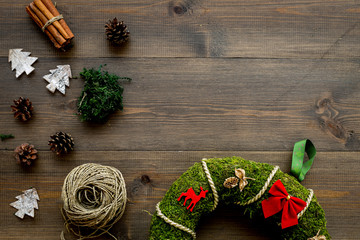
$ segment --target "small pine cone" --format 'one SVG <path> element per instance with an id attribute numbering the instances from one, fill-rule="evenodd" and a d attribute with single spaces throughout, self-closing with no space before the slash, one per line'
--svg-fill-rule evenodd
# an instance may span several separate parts
<path id="1" fill-rule="evenodd" d="M 105 26 L 105 30 L 107 37 L 107 39 L 116 45 L 119 45 L 127 41 L 129 37 L 130 32 L 128 31 L 127 27 L 124 23 L 123 21 L 118 21 L 117 18 L 112 19 L 114 20 L 109 20 Z"/>
<path id="2" fill-rule="evenodd" d="M 29 120 L 32 116 L 33 112 L 33 109 L 32 102 L 29 101 L 29 99 L 25 99 L 22 97 L 21 96 L 18 100 L 14 100 L 14 104 L 16 105 L 11 105 L 12 110 L 14 113 L 14 118 L 16 119 L 20 119 L 21 121 L 25 121 Z"/>
<path id="3" fill-rule="evenodd" d="M 37 151 L 34 147 L 33 145 L 29 145 L 28 143 L 24 143 L 14 149 L 15 154 L 15 158 L 19 164 L 23 165 L 24 166 L 30 166 L 37 158 Z"/>
<path id="4" fill-rule="evenodd" d="M 58 132 L 54 135 L 50 136 L 51 140 L 50 138 L 48 145 L 50 145 L 50 147 L 51 151 L 56 152 L 58 156 L 59 155 L 63 153 L 67 153 L 73 150 L 74 142 L 74 141 L 70 134 L 65 133 L 61 132 Z"/>

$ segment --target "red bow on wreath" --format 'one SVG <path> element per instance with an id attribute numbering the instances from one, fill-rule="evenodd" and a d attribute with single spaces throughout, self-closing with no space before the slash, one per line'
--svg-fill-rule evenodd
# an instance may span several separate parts
<path id="1" fill-rule="evenodd" d="M 291 196 L 287 192 L 284 186 L 280 180 L 277 180 L 270 189 L 269 192 L 272 196 L 262 201 L 262 207 L 265 218 L 267 218 L 283 210 L 282 214 L 281 225 L 282 229 L 293 226 L 298 224 L 297 214 L 303 210 L 306 206 L 306 202 L 301 199 Z"/>

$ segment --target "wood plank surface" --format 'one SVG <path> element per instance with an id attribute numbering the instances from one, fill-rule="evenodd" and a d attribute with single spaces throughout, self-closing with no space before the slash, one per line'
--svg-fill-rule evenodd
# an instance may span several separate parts
<path id="1" fill-rule="evenodd" d="M 31 50 L 36 56 L 81 57 L 235 57 L 266 58 L 341 58 L 358 57 L 360 48 L 358 42 L 360 35 L 359 23 L 360 19 L 360 5 L 358 1 L 336 0 L 306 0 L 288 1 L 278 0 L 274 1 L 258 0 L 251 1 L 241 0 L 167 0 L 163 1 L 147 0 L 120 1 L 116 0 L 93 1 L 85 0 L 67 0 L 57 1 L 57 7 L 63 15 L 76 36 L 74 49 L 66 53 L 60 53 L 53 49 L 48 40 L 26 14 L 25 7 L 29 1 L 14 1 L 0 0 L 0 8 L 3 14 L 0 15 L 0 29 L 3 29 L 0 39 L 2 46 L 0 50 L 0 56 L 7 56 L 9 48 L 20 47 Z M 111 47 L 105 39 L 104 30 L 104 25 L 107 20 L 116 16 L 124 20 L 127 24 L 131 33 L 131 40 L 125 48 L 118 49 Z M 7 39 L 18 39 L 15 44 Z"/>
<path id="2" fill-rule="evenodd" d="M 25 141 L 32 142 L 39 150 L 48 150 L 47 143 L 49 136 L 57 131 L 67 131 L 74 137 L 77 150 L 256 150 L 277 150 L 290 151 L 294 142 L 306 137 L 312 139 L 319 150 L 336 151 L 359 151 L 360 111 L 358 105 L 360 101 L 359 80 L 358 62 L 354 60 L 316 60 L 294 59 L 290 60 L 258 59 L 161 59 L 116 59 L 112 58 L 88 59 L 61 59 L 43 58 L 33 65 L 39 68 L 29 77 L 23 76 L 18 80 L 14 79 L 13 73 L 3 57 L 0 66 L 6 74 L 2 82 L 7 86 L 0 89 L 0 132 L 15 134 L 15 139 L 1 143 L 0 149 L 11 149 Z M 58 64 L 71 64 L 74 76 L 78 76 L 83 67 L 95 67 L 107 62 L 106 70 L 121 76 L 127 76 L 135 79 L 130 83 L 124 83 L 125 88 L 124 99 L 125 108 L 123 112 L 118 112 L 104 125 L 82 123 L 76 115 L 77 100 L 83 87 L 83 82 L 81 78 L 71 80 L 65 96 L 58 93 L 52 94 L 45 88 L 47 82 L 41 78 Z M 21 96 L 26 96 L 32 101 L 35 108 L 34 118 L 25 124 L 14 120 L 11 111 L 12 100 Z"/>
<path id="3" fill-rule="evenodd" d="M 360 166 L 360 70 L 360 2 L 340 0 L 298 0 L 294 1 L 236 0 L 134 0 L 130 1 L 108 0 L 58 0 L 57 6 L 75 35 L 73 48 L 66 52 L 58 51 L 25 12 L 25 7 L 30 1 L 0 1 L 0 134 L 14 134 L 15 138 L 0 142 L 0 239 L 27 240 L 58 240 L 64 224 L 60 211 L 62 204 L 60 197 L 63 180 L 71 169 L 83 163 L 93 162 L 117 167 L 124 174 L 129 200 L 124 217 L 110 231 L 119 239 L 147 240 L 151 216 L 157 203 L 176 179 L 191 166 L 205 157 L 241 156 L 247 159 L 279 165 L 284 172 L 288 172 L 293 144 L 297 141 L 306 138 L 310 138 L 318 150 L 314 165 L 303 182 L 304 186 L 313 189 L 326 214 L 330 235 L 337 240 L 359 239 L 360 205 Z M 106 124 L 91 124 L 78 120 L 76 105 L 84 84 L 79 74 L 83 68 L 97 67 L 102 64 L 107 64 L 104 69 L 117 75 L 131 77 L 134 81 L 124 84 L 124 111 L 113 114 Z M 252 222 L 243 216 L 243 209 L 235 207 L 220 207 L 214 214 L 203 220 L 198 232 L 199 239 L 241 239 L 254 240 L 277 239 L 262 222 Z M 35 219 L 26 218 L 22 221 L 14 216 L 15 209 L 9 206 L 21 192 L 31 186 L 37 188 L 41 199 Z M 42 77 L 60 64 L 70 64 L 74 78 L 64 96 L 57 92 L 53 95 L 45 88 L 47 84 Z M 24 75 L 17 79 L 8 62 L 8 51 L 13 48 L 22 48 L 40 59 L 33 65 L 37 69 L 28 76 Z M 114 47 L 107 41 L 104 32 L 104 23 L 115 16 L 125 21 L 131 33 L 129 42 L 121 47 Z M 59 157 L 49 151 L 48 137 L 58 131 L 69 132 L 75 138 L 75 149 L 70 155 Z M 29 170 L 20 169 L 13 157 L 13 148 L 24 142 L 32 143 L 40 151 L 37 163 Z M 13 100 L 21 96 L 28 97 L 34 103 L 35 115 L 29 122 L 23 123 L 13 119 L 10 106 Z M 142 176 L 149 176 L 150 183 L 142 181 Z M 66 234 L 66 240 L 76 239 L 70 234 Z"/>
<path id="4" fill-rule="evenodd" d="M 92 162 L 116 167 L 122 172 L 126 182 L 129 201 L 124 216 L 111 232 L 120 239 L 147 239 L 151 216 L 148 213 L 154 213 L 156 203 L 160 200 L 172 183 L 191 166 L 205 157 L 241 156 L 247 159 L 277 165 L 286 173 L 290 168 L 291 152 L 225 151 L 129 151 L 76 151 L 66 157 L 60 158 L 48 151 L 41 151 L 37 162 L 28 173 L 15 164 L 12 154 L 7 151 L 0 151 L 2 158 L 0 165 L 0 194 L 1 198 L 0 207 L 0 220 L 2 224 L 0 232 L 0 239 L 33 239 L 34 234 L 42 232 L 36 239 L 58 239 L 63 222 L 60 210 L 62 205 L 60 197 L 61 188 L 65 177 L 72 168 L 85 163 Z M 328 229 L 334 239 L 357 239 L 360 234 L 360 230 L 355 223 L 360 221 L 360 183 L 358 177 L 358 160 L 359 152 L 319 152 L 316 161 L 303 183 L 305 187 L 314 189 L 315 194 L 325 211 L 328 222 Z M 203 221 L 199 231 L 199 239 L 277 239 L 263 231 L 258 231 L 267 227 L 260 222 L 251 222 L 244 216 L 242 208 L 232 207 L 220 207 L 215 213 Z M 24 188 L 32 186 L 36 187 L 41 198 L 35 219 L 20 220 L 13 216 L 15 210 L 8 205 Z M 144 175 L 149 177 L 150 183 L 140 181 Z"/>

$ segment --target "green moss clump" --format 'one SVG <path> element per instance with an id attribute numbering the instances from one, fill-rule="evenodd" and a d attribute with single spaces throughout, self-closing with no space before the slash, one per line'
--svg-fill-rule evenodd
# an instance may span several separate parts
<path id="1" fill-rule="evenodd" d="M 202 216 L 209 214 L 213 204 L 214 198 L 206 177 L 200 163 L 196 163 L 185 172 L 179 179 L 174 182 L 165 195 L 160 204 L 160 208 L 163 214 L 172 220 L 195 231 Z M 272 165 L 245 160 L 239 157 L 231 157 L 227 158 L 206 160 L 210 172 L 218 192 L 220 204 L 233 204 L 236 202 L 246 202 L 251 199 L 261 190 L 274 167 Z M 325 235 L 327 240 L 331 238 L 327 231 L 325 213 L 314 196 L 308 208 L 305 213 L 299 220 L 298 225 L 281 230 L 281 214 L 277 214 L 265 220 L 267 223 L 272 224 L 279 229 L 279 239 L 290 240 L 305 240 L 316 235 L 321 228 L 320 235 Z M 164 222 L 161 218 L 154 214 L 152 220 L 150 231 L 150 239 L 192 239 L 191 235 L 172 226 Z M 309 195 L 309 191 L 304 187 L 293 177 L 278 170 L 271 182 L 270 186 L 280 178 L 289 194 L 302 199 L 306 201 Z M 201 199 L 197 204 L 192 213 L 182 205 L 183 201 L 179 202 L 177 200 L 181 193 L 192 187 L 197 195 L 200 191 L 200 186 L 209 191 L 205 199 Z M 230 189 L 224 187 L 223 184 L 227 177 L 234 176 L 234 168 L 243 168 L 246 172 L 246 176 L 257 180 L 249 180 L 247 185 L 241 193 L 238 187 Z M 238 208 L 251 218 L 264 219 L 261 205 L 261 201 L 271 196 L 267 190 L 264 195 L 257 201 L 247 206 Z"/>
<path id="2" fill-rule="evenodd" d="M 122 86 L 118 82 L 119 79 L 125 79 L 131 82 L 131 79 L 124 77 L 122 78 L 116 75 L 107 73 L 106 71 L 101 71 L 102 66 L 100 66 L 98 70 L 93 69 L 89 69 L 84 68 L 80 75 L 85 81 L 84 88 L 79 98 L 78 111 L 80 115 L 81 120 L 85 121 L 100 122 L 104 122 L 108 119 L 109 115 L 118 110 L 122 110 L 123 106 L 122 99 L 123 99 L 122 94 L 124 90 Z"/>
<path id="3" fill-rule="evenodd" d="M 7 139 L 13 138 L 15 137 L 11 134 L 0 134 L 0 138 L 2 142 L 3 141 Z"/>

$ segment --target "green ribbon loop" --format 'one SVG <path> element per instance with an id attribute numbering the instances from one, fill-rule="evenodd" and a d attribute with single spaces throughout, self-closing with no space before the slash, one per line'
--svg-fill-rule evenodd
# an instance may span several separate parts
<path id="1" fill-rule="evenodd" d="M 312 142 L 308 139 L 306 139 L 295 143 L 293 151 L 292 160 L 291 173 L 300 181 L 304 180 L 306 174 L 310 169 L 313 163 L 316 153 L 316 149 Z M 305 162 L 304 161 L 304 156 L 305 152 L 307 153 L 309 160 Z"/>

